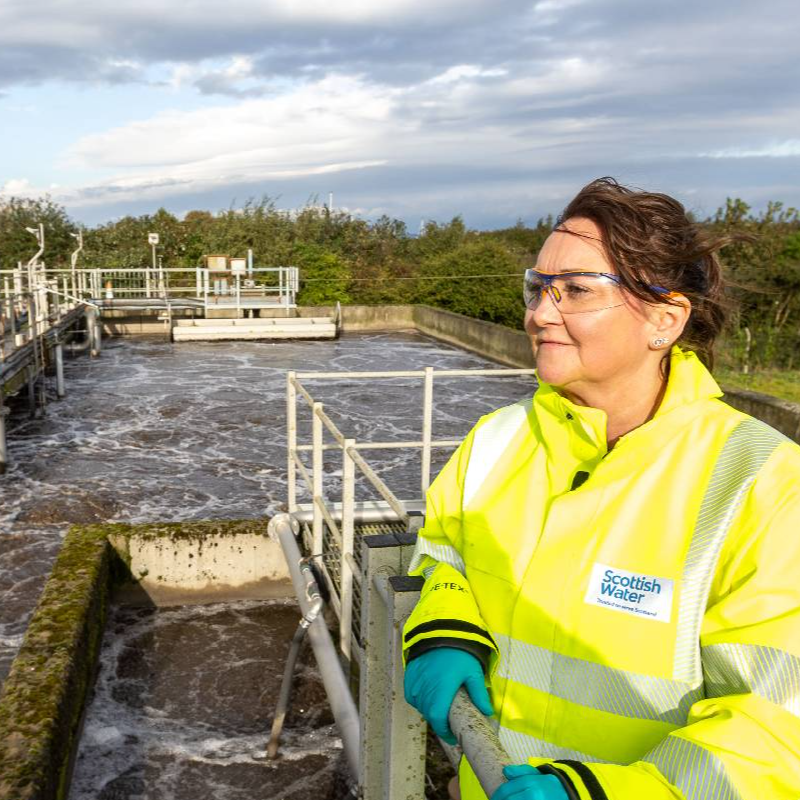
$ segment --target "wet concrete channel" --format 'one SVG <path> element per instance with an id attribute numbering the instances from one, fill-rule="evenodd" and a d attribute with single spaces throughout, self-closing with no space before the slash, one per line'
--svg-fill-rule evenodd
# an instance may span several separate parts
<path id="1" fill-rule="evenodd" d="M 148 339 L 109 340 L 101 359 L 76 358 L 66 364 L 68 398 L 51 405 L 44 419 L 28 420 L 20 406 L 9 420 L 10 468 L 0 479 L 0 676 L 4 678 L 68 524 L 101 521 L 135 522 L 260 518 L 277 512 L 285 501 L 285 374 L 287 370 L 465 369 L 497 366 L 482 358 L 417 334 L 349 334 L 333 342 L 172 344 Z M 296 689 L 280 771 L 262 759 L 284 657 L 298 613 L 291 602 L 273 600 L 156 609 L 117 607 L 109 618 L 94 701 L 89 708 L 70 797 L 111 800 L 200 796 L 230 800 L 265 797 L 345 797 L 339 744 L 310 651 L 306 653 Z M 421 381 L 394 379 L 370 384 L 341 380 L 311 386 L 345 433 L 364 440 L 418 438 L 421 422 Z M 530 379 L 443 379 L 435 388 L 434 437 L 459 439 L 482 414 L 531 393 Z M 418 451 L 370 451 L 369 461 L 400 497 L 418 497 L 419 455 Z M 334 476 L 341 465 L 330 453 L 325 472 Z M 310 433 L 310 415 L 301 415 L 301 435 Z M 434 471 L 445 461 L 445 452 L 434 458 Z"/>

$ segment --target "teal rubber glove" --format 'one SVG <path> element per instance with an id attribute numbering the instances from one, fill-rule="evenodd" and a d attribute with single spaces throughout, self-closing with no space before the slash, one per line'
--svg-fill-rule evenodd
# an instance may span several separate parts
<path id="1" fill-rule="evenodd" d="M 411 661 L 406 667 L 404 681 L 405 698 L 428 722 L 436 734 L 447 743 L 453 745 L 457 743 L 448 723 L 448 716 L 451 704 L 459 688 L 464 685 L 472 701 L 483 714 L 491 717 L 493 709 L 485 684 L 482 666 L 476 657 L 460 649 L 449 647 L 442 647 L 427 651 Z"/>
<path id="2" fill-rule="evenodd" d="M 569 800 L 569 797 L 558 778 L 554 775 L 541 774 L 535 767 L 526 764 L 507 766 L 502 770 L 508 782 L 502 785 L 493 793 L 491 800 L 545 800 Z"/>

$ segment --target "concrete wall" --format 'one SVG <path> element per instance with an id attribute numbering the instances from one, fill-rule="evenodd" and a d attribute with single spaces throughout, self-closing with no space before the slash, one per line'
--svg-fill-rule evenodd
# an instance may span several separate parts
<path id="1" fill-rule="evenodd" d="M 69 532 L 43 590 L 20 649 L 0 693 L 0 800 L 65 800 L 84 707 L 94 679 L 107 610 L 112 597 L 121 602 L 169 603 L 207 602 L 244 597 L 295 597 L 279 545 L 266 537 L 267 520 L 248 520 L 139 525 L 112 524 L 74 527 Z"/>
<path id="2" fill-rule="evenodd" d="M 163 605 L 212 602 L 253 598 L 294 597 L 288 570 L 280 545 L 266 536 L 266 522 L 262 520 L 251 521 L 213 521 L 197 523 L 138 526 L 132 530 L 109 535 L 109 541 L 128 566 L 135 583 L 128 586 L 121 586 L 118 591 L 121 600 L 130 603 L 142 601 Z"/>
<path id="3" fill-rule="evenodd" d="M 413 307 L 413 317 L 416 329 L 420 332 L 479 354 L 485 357 L 513 367 L 530 368 L 535 366 L 529 338 L 524 332 L 513 330 L 505 326 L 479 320 L 440 309 L 420 305 Z"/>
<path id="4" fill-rule="evenodd" d="M 800 405 L 764 394 L 744 390 L 722 387 L 725 393 L 724 400 L 733 407 L 759 419 L 765 422 L 791 439 L 800 443 Z"/>
<path id="5" fill-rule="evenodd" d="M 341 322 L 343 332 L 389 331 L 396 330 L 415 330 L 414 311 L 414 306 L 408 305 L 386 305 L 378 306 L 356 305 L 341 306 L 342 317 Z M 300 317 L 331 317 L 335 312 L 335 306 L 317 306 L 315 307 L 302 307 L 297 310 Z"/>

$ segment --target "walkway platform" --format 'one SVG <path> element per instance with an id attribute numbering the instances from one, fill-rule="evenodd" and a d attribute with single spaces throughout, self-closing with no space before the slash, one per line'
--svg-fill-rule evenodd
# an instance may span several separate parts
<path id="1" fill-rule="evenodd" d="M 216 319 L 182 319 L 176 320 L 172 330 L 172 337 L 174 342 L 193 341 L 264 340 L 303 339 L 335 339 L 339 330 L 333 317 L 311 318 L 290 318 Z"/>

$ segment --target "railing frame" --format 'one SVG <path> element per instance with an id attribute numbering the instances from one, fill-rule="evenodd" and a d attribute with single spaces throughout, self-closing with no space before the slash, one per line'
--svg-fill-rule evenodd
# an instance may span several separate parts
<path id="1" fill-rule="evenodd" d="M 356 475 L 360 472 L 395 515 L 397 520 L 409 525 L 410 517 L 406 503 L 397 497 L 372 468 L 360 452 L 364 450 L 410 448 L 421 449 L 420 487 L 424 496 L 431 479 L 431 455 L 433 448 L 455 448 L 460 440 L 434 440 L 432 433 L 432 424 L 435 378 L 532 376 L 535 370 L 502 368 L 469 370 L 438 370 L 428 366 L 421 370 L 358 372 L 288 372 L 286 388 L 287 418 L 287 484 L 289 513 L 297 512 L 298 473 L 311 497 L 312 514 L 310 548 L 313 555 L 321 558 L 320 569 L 325 576 L 331 596 L 331 603 L 340 621 L 340 651 L 347 661 L 360 654 L 351 631 L 352 627 L 354 570 L 355 486 Z M 350 379 L 372 381 L 393 378 L 421 379 L 423 384 L 421 440 L 361 442 L 345 436 L 325 411 L 325 406 L 311 395 L 303 382 Z M 342 453 L 341 503 L 338 515 L 334 510 L 334 505 L 326 500 L 324 488 L 324 453 L 335 449 Z M 332 580 L 324 556 L 324 529 L 327 525 L 338 551 L 339 589 Z M 300 443 L 298 439 L 297 408 L 299 398 L 311 409 L 312 432 L 310 444 Z M 311 474 L 302 460 L 301 455 L 310 451 L 312 456 Z M 334 440 L 333 445 L 324 441 L 326 431 Z"/>

